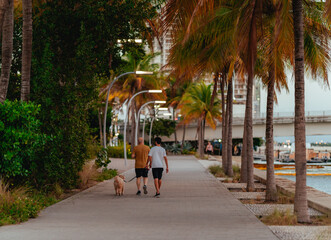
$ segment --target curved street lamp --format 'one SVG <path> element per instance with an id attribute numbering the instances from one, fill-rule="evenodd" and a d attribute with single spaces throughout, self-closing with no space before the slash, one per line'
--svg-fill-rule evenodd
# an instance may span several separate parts
<path id="1" fill-rule="evenodd" d="M 128 117 L 129 113 L 129 109 L 132 101 L 137 95 L 144 93 L 162 93 L 162 90 L 143 90 L 133 95 L 130 99 L 128 103 L 125 115 L 124 122 L 124 151 L 125 167 L 127 164 L 127 157 L 126 140 L 126 133 Z M 132 141 L 134 140 L 133 138 Z"/>
<path id="2" fill-rule="evenodd" d="M 126 75 L 132 74 L 141 75 L 151 75 L 155 74 L 153 72 L 141 71 L 135 71 L 133 72 L 127 72 L 122 74 L 117 77 L 110 83 L 108 88 L 106 101 L 105 108 L 104 116 L 103 131 L 103 147 L 106 148 L 106 122 L 107 118 L 108 102 L 109 97 L 110 93 L 110 91 L 115 82 L 120 78 Z"/>
<path id="3" fill-rule="evenodd" d="M 140 115 L 141 110 L 146 106 L 149 104 L 153 104 L 151 103 L 158 104 L 164 104 L 167 102 L 165 101 L 161 101 L 155 100 L 157 101 L 150 101 L 142 105 L 138 111 L 136 118 L 136 122 L 135 135 L 135 145 L 139 144 L 138 143 L 138 126 Z"/>

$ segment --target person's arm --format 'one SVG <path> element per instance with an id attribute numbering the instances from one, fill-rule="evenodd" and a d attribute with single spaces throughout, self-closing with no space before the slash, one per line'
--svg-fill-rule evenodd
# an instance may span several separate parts
<path id="1" fill-rule="evenodd" d="M 131 156 L 133 158 L 135 158 L 135 148 L 134 148 L 132 153 Z"/>
<path id="2" fill-rule="evenodd" d="M 148 158 L 146 166 L 148 169 L 148 167 L 151 168 L 152 164 L 152 157 L 150 156 L 148 156 Z"/>
<path id="3" fill-rule="evenodd" d="M 167 156 L 164 156 L 164 158 L 166 166 L 166 173 L 170 172 L 169 171 L 168 165 L 168 161 Z"/>

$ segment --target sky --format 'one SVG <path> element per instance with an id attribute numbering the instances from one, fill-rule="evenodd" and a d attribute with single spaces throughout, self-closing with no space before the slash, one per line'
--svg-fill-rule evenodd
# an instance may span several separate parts
<path id="1" fill-rule="evenodd" d="M 325 111 L 331 116 L 331 90 L 325 83 L 324 85 L 322 79 L 313 80 L 311 76 L 307 75 L 305 77 L 305 108 L 306 112 L 316 112 Z M 291 71 L 288 70 L 287 73 L 289 89 L 289 93 L 284 90 L 281 93 L 277 92 L 278 104 L 274 104 L 274 112 L 294 112 L 294 77 Z M 267 93 L 264 87 L 261 92 L 261 105 L 260 109 L 261 113 L 266 113 L 266 105 Z"/>

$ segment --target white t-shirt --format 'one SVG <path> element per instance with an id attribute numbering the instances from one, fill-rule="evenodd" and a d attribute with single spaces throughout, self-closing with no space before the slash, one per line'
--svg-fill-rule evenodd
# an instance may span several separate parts
<path id="1" fill-rule="evenodd" d="M 159 146 L 156 146 L 152 147 L 148 155 L 152 157 L 152 168 L 163 168 L 164 157 L 166 156 L 166 152 L 165 149 Z"/>

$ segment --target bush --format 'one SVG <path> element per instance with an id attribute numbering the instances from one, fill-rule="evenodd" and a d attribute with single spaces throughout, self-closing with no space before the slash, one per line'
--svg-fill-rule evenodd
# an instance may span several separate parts
<path id="1" fill-rule="evenodd" d="M 218 165 L 213 165 L 209 167 L 209 169 L 210 173 L 214 175 L 216 177 L 224 177 L 226 176 L 222 168 L 223 167 L 221 167 Z"/>
<path id="2" fill-rule="evenodd" d="M 121 146 L 117 146 L 107 147 L 107 153 L 109 158 L 124 158 L 124 147 L 122 144 Z M 131 158 L 131 154 L 130 145 L 127 145 L 127 157 L 130 158 Z"/>
<path id="3" fill-rule="evenodd" d="M 96 177 L 96 181 L 100 181 L 99 182 L 106 180 L 111 179 L 117 175 L 117 170 L 115 169 L 108 169 L 104 168 L 100 174 Z"/>
<path id="4" fill-rule="evenodd" d="M 41 124 L 37 117 L 41 106 L 38 106 L 33 103 L 28 103 L 17 101 L 10 101 L 6 100 L 3 104 L 0 104 L 0 177 L 7 179 L 11 179 L 14 183 L 21 182 L 31 176 L 32 173 L 36 171 L 36 164 L 38 160 L 38 154 L 43 148 L 47 140 L 46 135 L 42 134 L 40 128 Z"/>
<path id="5" fill-rule="evenodd" d="M 53 204 L 57 202 L 57 201 L 54 197 L 45 195 L 45 194 L 29 190 L 29 189 L 21 187 L 10 190 L 7 183 L 6 185 L 0 181 L 0 226 L 4 225 L 20 223 L 21 222 L 26 221 L 30 218 L 34 218 L 38 216 L 39 212 L 44 208 Z"/>

